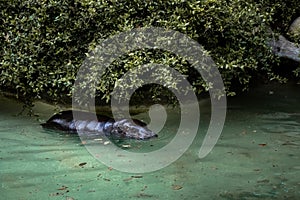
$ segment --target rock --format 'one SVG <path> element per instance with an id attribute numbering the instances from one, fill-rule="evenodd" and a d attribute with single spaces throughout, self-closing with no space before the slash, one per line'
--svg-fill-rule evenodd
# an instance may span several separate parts
<path id="1" fill-rule="evenodd" d="M 295 38 L 300 38 L 300 17 L 299 17 L 295 19 L 289 28 L 288 33 L 291 37 L 297 39 Z"/>
<path id="2" fill-rule="evenodd" d="M 286 58 L 297 62 L 300 62 L 300 45 L 297 45 L 297 44 L 290 41 L 283 36 L 281 35 L 277 38 L 272 38 L 268 43 L 269 45 L 272 49 L 273 53 L 280 57 Z M 294 20 L 294 21 L 290 26 L 287 34 L 293 39 L 297 42 L 300 38 L 300 17 L 299 17 Z"/>
<path id="3" fill-rule="evenodd" d="M 273 38 L 269 43 L 269 44 L 272 49 L 272 50 L 277 56 L 290 59 L 297 62 L 300 62 L 300 49 L 296 44 L 291 42 L 284 37 L 285 36 L 280 35 L 278 39 Z"/>

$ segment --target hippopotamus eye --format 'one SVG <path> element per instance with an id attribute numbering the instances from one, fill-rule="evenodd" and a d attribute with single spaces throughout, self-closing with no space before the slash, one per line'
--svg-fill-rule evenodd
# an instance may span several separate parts
<path id="1" fill-rule="evenodd" d="M 119 127 L 117 127 L 117 130 L 119 134 L 122 134 L 123 132 L 121 128 Z"/>

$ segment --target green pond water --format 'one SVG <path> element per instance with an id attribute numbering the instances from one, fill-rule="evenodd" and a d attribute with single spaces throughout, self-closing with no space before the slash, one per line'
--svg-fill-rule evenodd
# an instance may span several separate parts
<path id="1" fill-rule="evenodd" d="M 223 131 L 219 140 L 209 155 L 202 159 L 198 159 L 198 153 L 207 129 L 210 118 L 210 106 L 208 100 L 200 100 L 201 119 L 198 134 L 190 147 L 180 158 L 170 165 L 157 171 L 146 173 L 125 173 L 105 165 L 93 157 L 84 146 L 85 141 L 81 141 L 78 137 L 63 134 L 59 132 L 43 130 L 39 124 L 49 118 L 53 113 L 53 107 L 42 103 L 37 104 L 35 111 L 38 117 L 17 116 L 22 106 L 14 101 L 0 96 L 0 200 L 12 199 L 17 200 L 30 199 L 64 199 L 68 200 L 81 199 L 97 200 L 116 199 L 181 199 L 227 199 L 231 200 L 270 199 L 300 199 L 300 86 L 286 85 L 272 85 L 261 87 L 241 96 L 228 99 L 228 106 L 227 115 Z M 177 109 L 168 108 L 168 122 L 157 138 L 146 141 L 115 141 L 121 148 L 126 147 L 128 151 L 147 152 L 160 148 L 169 142 L 178 127 L 179 113 Z M 108 149 L 112 144 L 99 139 L 95 140 L 95 145 L 106 145 Z M 148 113 L 141 113 L 136 118 L 148 120 Z"/>

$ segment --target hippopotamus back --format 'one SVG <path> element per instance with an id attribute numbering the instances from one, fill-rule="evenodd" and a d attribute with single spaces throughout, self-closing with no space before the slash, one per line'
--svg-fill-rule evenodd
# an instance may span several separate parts
<path id="1" fill-rule="evenodd" d="M 140 139 L 145 139 L 158 136 L 158 135 L 147 128 L 145 123 L 139 120 L 135 119 L 130 120 L 126 119 L 115 120 L 111 118 L 104 115 L 96 115 L 98 119 L 95 119 L 95 114 L 93 113 L 83 111 L 67 110 L 68 111 L 63 111 L 51 117 L 46 123 L 42 124 L 43 128 L 60 130 L 65 131 L 72 133 L 77 133 L 78 131 L 87 132 L 91 132 L 96 133 L 103 134 L 107 136 L 127 138 Z M 73 117 L 76 116 L 76 118 Z"/>

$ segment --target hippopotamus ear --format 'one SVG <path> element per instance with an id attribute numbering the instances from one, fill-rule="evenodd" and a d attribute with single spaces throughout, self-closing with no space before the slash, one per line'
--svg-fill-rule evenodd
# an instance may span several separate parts
<path id="1" fill-rule="evenodd" d="M 143 127 L 147 126 L 147 124 L 137 119 L 132 119 L 133 122 L 138 125 Z"/>

